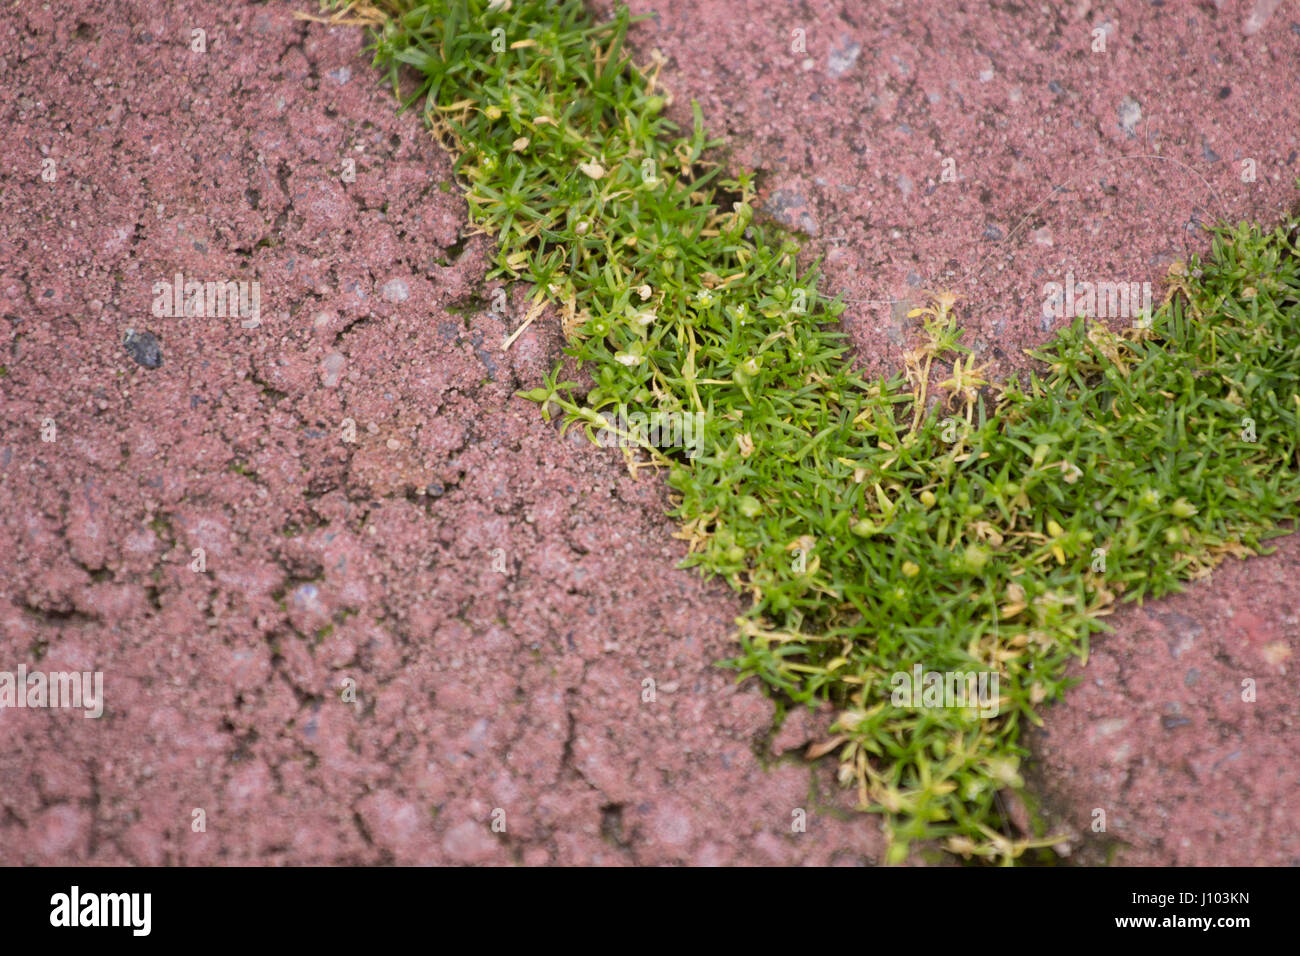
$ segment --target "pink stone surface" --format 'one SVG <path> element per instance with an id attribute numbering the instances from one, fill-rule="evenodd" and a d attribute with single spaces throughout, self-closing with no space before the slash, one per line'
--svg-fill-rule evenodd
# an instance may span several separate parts
<path id="1" fill-rule="evenodd" d="M 448 159 L 374 81 L 357 31 L 292 20 L 292 5 L 80 1 L 62 6 L 9 5 L 0 16 L 0 293 L 0 667 L 104 672 L 105 714 L 0 709 L 0 864 L 410 863 L 415 864 L 878 863 L 883 848 L 876 817 L 852 814 L 830 766 L 791 758 L 825 723 L 801 714 L 771 739 L 771 704 L 720 668 L 740 599 L 681 570 L 661 483 L 629 478 L 617 454 L 559 434 L 512 392 L 536 384 L 560 354 L 557 324 L 546 315 L 503 354 L 526 290 L 510 289 L 510 316 L 491 312 L 485 239 L 468 238 Z M 970 339 L 1005 372 L 1051 332 L 1041 319 L 1041 284 L 1064 274 L 1157 282 L 1168 263 L 1204 243 L 1187 223 L 1219 217 L 1275 220 L 1295 199 L 1300 21 L 1286 4 L 1257 24 L 1247 3 L 988 8 L 981 4 L 663 2 L 632 34 L 639 59 L 660 48 L 679 119 L 693 96 L 738 163 L 759 167 L 767 211 L 812 235 L 808 253 L 826 255 L 826 291 L 845 293 L 858 361 L 880 371 L 895 369 L 921 289 L 951 286 L 962 292 Z M 1293 596 L 1300 546 L 1288 539 L 1276 554 L 1226 567 L 1182 596 L 1117 613 L 1070 698 L 1047 713 L 1032 781 L 1052 825 L 1071 834 L 1074 859 L 1150 863 L 1295 863 L 1299 742 L 1288 678 L 1300 632 Z M 153 316 L 153 283 L 186 278 L 260 282 L 260 320 Z M 163 364 L 142 366 L 123 345 L 128 331 L 155 336 Z M 1107 53 L 1091 53 L 1092 29 L 1106 30 Z M 804 29 L 807 54 L 791 54 L 792 29 Z M 1096 807 L 1107 809 L 1107 833 L 1089 828 Z M 194 28 L 206 30 L 207 53 L 190 50 Z M 954 158 L 957 182 L 941 182 L 943 158 Z M 1245 158 L 1257 161 L 1256 182 L 1239 180 Z M 1257 700 L 1240 701 L 1244 678 L 1257 681 Z"/>

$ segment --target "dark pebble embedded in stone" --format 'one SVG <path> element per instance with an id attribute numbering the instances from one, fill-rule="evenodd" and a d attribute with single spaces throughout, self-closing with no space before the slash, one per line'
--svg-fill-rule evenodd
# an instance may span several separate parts
<path id="1" fill-rule="evenodd" d="M 133 359 L 140 365 L 151 369 L 160 367 L 163 363 L 161 344 L 155 335 L 150 332 L 139 333 L 129 332 L 124 340 L 124 346 Z"/>

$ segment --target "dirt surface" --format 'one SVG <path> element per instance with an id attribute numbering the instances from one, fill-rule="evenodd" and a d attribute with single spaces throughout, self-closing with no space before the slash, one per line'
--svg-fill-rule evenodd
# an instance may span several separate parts
<path id="1" fill-rule="evenodd" d="M 503 354 L 524 290 L 498 315 L 482 237 L 467 237 L 448 159 L 373 80 L 356 31 L 293 21 L 291 5 L 81 1 L 61 9 L 8 6 L 0 17 L 0 279 L 5 321 L 0 323 L 0 670 L 103 671 L 104 714 L 0 708 L 0 863 L 878 863 L 883 848 L 876 817 L 852 815 L 826 764 L 811 769 L 788 754 L 820 731 L 803 713 L 770 741 L 771 704 L 720 668 L 739 599 L 682 571 L 660 482 L 630 479 L 617 454 L 559 434 L 512 392 L 537 383 L 559 354 L 557 323 L 540 320 Z M 1295 199 L 1300 23 L 1288 5 L 1247 35 L 1248 6 L 1203 4 L 989 11 L 973 5 L 735 4 L 667 1 L 633 34 L 639 58 L 659 47 L 679 111 L 694 96 L 739 161 L 761 169 L 767 211 L 809 233 L 827 260 L 827 288 L 858 302 L 845 318 L 864 365 L 893 369 L 908 329 L 902 314 L 923 288 L 951 285 L 966 294 L 971 337 L 1009 368 L 1053 327 L 1042 318 L 1042 283 L 1074 275 L 1153 282 L 1183 249 L 1203 244 L 1187 223 L 1223 215 L 1272 221 Z M 1185 595 L 1117 615 L 1068 702 L 1047 714 L 1035 776 L 1053 824 L 1075 835 L 1076 858 L 1144 862 L 1295 863 L 1298 735 L 1286 680 L 1300 632 L 1292 595 L 1300 548 L 1289 539 L 1279 554 L 1229 566 Z M 154 315 L 155 285 L 184 280 L 260 282 L 260 318 Z M 1090 52 L 1090 29 L 1109 23 L 1106 55 Z M 806 54 L 790 53 L 792 29 L 806 29 Z M 1256 159 L 1256 182 L 1240 182 L 1240 159 Z M 956 182 L 941 182 L 943 157 L 955 158 Z M 1107 809 L 1107 832 L 1093 832 L 1094 808 Z"/>

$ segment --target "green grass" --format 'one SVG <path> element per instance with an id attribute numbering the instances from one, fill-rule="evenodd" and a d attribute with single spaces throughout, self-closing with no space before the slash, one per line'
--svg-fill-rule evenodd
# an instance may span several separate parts
<path id="1" fill-rule="evenodd" d="M 961 341 L 950 295 L 937 295 L 903 373 L 871 382 L 855 372 L 837 321 L 843 306 L 817 293 L 815 273 L 799 273 L 794 242 L 753 219 L 753 180 L 715 164 L 699 110 L 685 135 L 663 117 L 664 93 L 623 51 L 627 15 L 596 25 L 579 1 L 519 0 L 495 10 L 484 0 L 376 0 L 347 14 L 375 29 L 374 58 L 454 154 L 473 220 L 498 239 L 493 277 L 527 282 L 562 314 L 571 354 L 591 376 L 592 387 L 551 378 L 525 396 L 595 435 L 611 408 L 704 413 L 703 449 L 694 459 L 633 436 L 643 447 L 628 462 L 666 471 L 691 565 L 752 597 L 730 666 L 765 683 L 782 707 L 829 700 L 839 711 L 834 738 L 820 749 L 838 751 L 842 782 L 856 788 L 862 809 L 882 815 L 894 863 L 921 841 L 937 841 L 961 856 L 1007 862 L 1053 839 L 1013 838 L 998 807 L 998 792 L 1022 788 L 1020 730 L 1066 689 L 1064 671 L 1116 603 L 1169 593 L 1226 555 L 1246 555 L 1296 515 L 1300 490 L 1300 294 L 1293 224 L 1269 233 L 1250 226 L 1217 230 L 1205 262 L 1192 261 L 1147 330 L 1113 331 L 1078 321 L 1035 356 L 1041 364 L 1028 380 L 986 384 Z M 1001 711 L 985 718 L 974 708 L 911 708 L 892 700 L 891 677 L 918 664 L 928 671 L 997 672 Z"/>

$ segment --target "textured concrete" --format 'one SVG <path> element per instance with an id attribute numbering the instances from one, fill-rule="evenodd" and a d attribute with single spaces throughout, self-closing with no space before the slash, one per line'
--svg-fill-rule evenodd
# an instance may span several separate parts
<path id="1" fill-rule="evenodd" d="M 483 238 L 466 239 L 448 160 L 374 82 L 354 31 L 292 21 L 290 5 L 79 1 L 62 10 L 8 6 L 0 16 L 0 293 L 0 669 L 104 671 L 105 714 L 0 709 L 0 863 L 876 863 L 882 849 L 876 818 L 852 815 L 826 764 L 811 770 L 787 755 L 820 732 L 803 714 L 769 741 L 770 704 L 717 668 L 739 600 L 681 570 L 660 483 L 629 478 L 614 453 L 561 437 L 512 392 L 536 383 L 558 355 L 557 324 L 544 317 L 505 354 L 498 345 L 520 315 L 518 289 L 505 317 L 492 312 Z M 1051 329 L 1041 320 L 1041 284 L 1064 274 L 1143 281 L 1200 240 L 1186 225 L 1216 214 L 1272 220 L 1295 198 L 1300 28 L 1288 7 L 1247 36 L 1247 7 L 1212 4 L 986 11 L 982 5 L 737 4 L 661 2 L 659 19 L 635 28 L 636 54 L 662 49 L 680 113 L 694 96 L 740 162 L 760 167 L 767 211 L 809 233 L 827 260 L 827 287 L 855 301 L 846 320 L 864 365 L 893 369 L 908 326 L 901 316 L 923 287 L 953 286 L 966 295 L 972 337 L 1009 368 Z M 1288 587 L 1300 554 L 1292 540 L 1279 555 L 1232 566 L 1180 597 L 1116 616 L 1070 701 L 1048 714 L 1037 783 L 1054 823 L 1074 834 L 1076 858 L 1148 862 L 1295 862 L 1297 733 L 1285 680 L 1300 633 Z M 154 283 L 186 279 L 260 282 L 260 321 L 153 315 Z M 1090 53 L 1090 28 L 1109 23 L 1107 54 Z M 1244 677 L 1258 680 L 1256 703 L 1233 703 Z M 1256 158 L 1257 182 L 1240 183 L 1240 159 Z M 807 54 L 790 53 L 792 29 L 805 29 Z M 1109 812 L 1105 835 L 1089 828 L 1096 807 Z M 941 182 L 943 157 L 954 158 L 957 182 Z M 206 30 L 206 53 L 190 49 L 194 28 Z"/>

